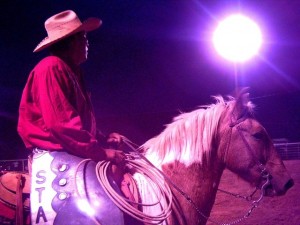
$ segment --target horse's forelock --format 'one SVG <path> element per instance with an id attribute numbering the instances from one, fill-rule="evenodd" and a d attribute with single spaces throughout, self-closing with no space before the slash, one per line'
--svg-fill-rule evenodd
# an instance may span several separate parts
<path id="1" fill-rule="evenodd" d="M 205 154 L 209 158 L 212 146 L 212 143 L 216 134 L 219 121 L 222 113 L 226 107 L 227 103 L 221 96 L 213 96 L 217 104 L 213 104 L 199 107 L 199 109 L 187 113 L 183 113 L 174 118 L 172 123 L 168 124 L 162 133 L 146 142 L 143 146 L 146 151 L 146 155 L 150 160 L 158 165 L 162 163 L 167 163 L 173 161 L 178 161 L 183 163 L 189 165 L 196 161 L 202 163 Z"/>

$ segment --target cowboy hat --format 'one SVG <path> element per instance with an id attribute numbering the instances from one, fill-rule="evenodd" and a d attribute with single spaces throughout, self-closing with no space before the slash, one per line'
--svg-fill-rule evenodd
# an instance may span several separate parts
<path id="1" fill-rule="evenodd" d="M 101 19 L 95 18 L 89 18 L 82 23 L 74 11 L 70 10 L 66 10 L 51 17 L 45 21 L 45 28 L 47 32 L 48 36 L 41 41 L 34 50 L 33 52 L 37 52 L 42 50 L 63 39 L 71 35 L 81 31 L 85 31 L 88 32 L 97 29 L 102 23 Z"/>

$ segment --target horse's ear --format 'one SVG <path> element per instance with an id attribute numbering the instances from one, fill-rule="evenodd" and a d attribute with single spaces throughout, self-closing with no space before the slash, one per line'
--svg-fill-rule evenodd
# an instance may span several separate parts
<path id="1" fill-rule="evenodd" d="M 236 91 L 236 102 L 234 107 L 232 113 L 236 120 L 240 118 L 244 115 L 248 108 L 247 106 L 250 100 L 249 95 L 249 88 L 247 87 L 245 88 L 241 88 L 241 89 Z"/>

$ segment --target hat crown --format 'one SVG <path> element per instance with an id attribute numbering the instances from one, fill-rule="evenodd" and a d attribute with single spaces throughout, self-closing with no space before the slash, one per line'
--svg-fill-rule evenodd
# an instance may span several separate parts
<path id="1" fill-rule="evenodd" d="M 51 17 L 45 21 L 45 28 L 50 39 L 53 39 L 59 36 L 64 36 L 62 35 L 67 34 L 75 30 L 81 26 L 82 24 L 80 20 L 77 16 L 75 12 L 71 10 L 67 10 L 67 11 L 62 12 Z"/>

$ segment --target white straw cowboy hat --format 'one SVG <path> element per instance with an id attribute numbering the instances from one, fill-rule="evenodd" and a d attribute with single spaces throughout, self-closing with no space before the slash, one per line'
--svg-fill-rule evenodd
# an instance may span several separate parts
<path id="1" fill-rule="evenodd" d="M 102 23 L 101 19 L 95 18 L 89 18 L 82 23 L 75 12 L 71 10 L 66 10 L 51 17 L 45 21 L 45 28 L 47 32 L 48 36 L 42 40 L 34 50 L 33 52 L 37 52 L 42 50 L 59 41 L 71 35 L 81 31 L 85 31 L 88 32 L 99 28 Z"/>

